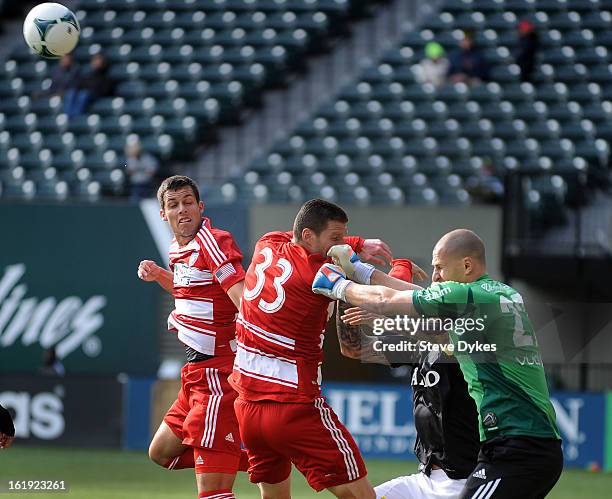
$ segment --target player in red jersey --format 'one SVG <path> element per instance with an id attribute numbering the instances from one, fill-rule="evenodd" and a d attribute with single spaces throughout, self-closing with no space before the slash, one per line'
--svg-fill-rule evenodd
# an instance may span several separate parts
<path id="1" fill-rule="evenodd" d="M 169 258 L 170 272 L 148 260 L 141 261 L 137 276 L 146 281 L 155 281 L 175 297 L 175 308 L 168 318 L 168 326 L 185 345 L 188 361 L 181 371 L 181 390 L 150 443 L 149 454 L 154 462 L 170 469 L 195 467 L 199 498 L 233 499 L 232 489 L 241 456 L 239 429 L 233 405 L 237 395 L 228 382 L 235 356 L 235 320 L 243 289 L 244 273 L 242 266 L 242 255 L 231 234 L 211 226 L 209 219 L 202 216 L 204 206 L 195 183 L 188 177 L 175 176 L 165 179 L 158 191 L 161 217 L 168 222 L 175 236 L 170 247 Z"/>
<path id="2" fill-rule="evenodd" d="M 379 257 L 390 261 L 392 256 L 388 246 L 378 239 L 364 240 L 357 237 L 346 237 L 348 217 L 340 207 L 323 200 L 311 200 L 303 205 L 295 219 L 293 232 L 270 232 L 257 241 L 252 262 L 247 272 L 237 327 L 237 352 L 231 382 L 239 394 L 235 406 L 242 437 L 249 456 L 250 481 L 259 484 L 262 497 L 268 499 L 285 499 L 290 497 L 290 473 L 292 462 L 315 491 L 327 489 L 338 497 L 367 499 L 375 497 L 359 450 L 351 435 L 322 397 L 320 393 L 322 353 L 325 326 L 333 310 L 334 302 L 312 292 L 311 283 L 322 262 L 328 262 L 327 252 L 333 245 L 347 243 L 365 258 L 376 263 L 384 263 Z"/>

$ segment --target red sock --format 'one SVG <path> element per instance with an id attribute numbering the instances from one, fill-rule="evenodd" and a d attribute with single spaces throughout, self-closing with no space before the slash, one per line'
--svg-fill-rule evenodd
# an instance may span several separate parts
<path id="1" fill-rule="evenodd" d="M 231 489 L 219 489 L 221 490 L 208 491 L 199 493 L 198 499 L 236 499 Z"/>
<path id="2" fill-rule="evenodd" d="M 241 472 L 247 472 L 249 467 L 249 462 L 247 452 L 243 449 L 241 452 L 239 466 L 238 471 Z"/>
<path id="3" fill-rule="evenodd" d="M 193 448 L 188 448 L 184 453 L 170 461 L 165 467 L 172 470 L 179 469 L 194 468 L 195 466 Z"/>

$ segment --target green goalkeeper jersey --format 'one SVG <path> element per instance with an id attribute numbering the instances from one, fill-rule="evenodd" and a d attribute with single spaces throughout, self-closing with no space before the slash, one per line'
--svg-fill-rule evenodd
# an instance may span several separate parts
<path id="1" fill-rule="evenodd" d="M 521 295 L 510 286 L 492 279 L 486 274 L 471 283 L 446 282 L 433 284 L 428 288 L 413 292 L 413 301 L 416 311 L 423 316 L 440 318 L 438 326 L 449 332 L 452 342 L 453 353 L 459 362 L 471 396 L 475 400 L 479 416 L 480 441 L 488 440 L 497 436 L 525 436 L 547 438 L 560 438 L 556 423 L 556 417 L 549 395 L 542 362 L 533 327 L 526 312 Z"/>

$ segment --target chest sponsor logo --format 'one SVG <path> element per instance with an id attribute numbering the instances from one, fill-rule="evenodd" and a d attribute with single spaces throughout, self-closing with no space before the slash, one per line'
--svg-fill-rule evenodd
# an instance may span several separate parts
<path id="1" fill-rule="evenodd" d="M 447 287 L 440 287 L 435 289 L 428 289 L 424 290 L 422 297 L 428 301 L 435 300 L 439 299 L 448 294 L 451 293 L 451 288 Z"/>
<path id="2" fill-rule="evenodd" d="M 175 286 L 189 286 L 191 282 L 192 276 L 190 271 L 190 267 L 182 263 L 178 263 L 174 265 L 173 282 Z"/>
<path id="3" fill-rule="evenodd" d="M 435 386 L 439 383 L 440 379 L 440 374 L 437 372 L 432 370 L 422 373 L 418 367 L 413 370 L 412 376 L 411 383 L 413 387 L 417 387 L 421 386 L 426 388 Z"/>

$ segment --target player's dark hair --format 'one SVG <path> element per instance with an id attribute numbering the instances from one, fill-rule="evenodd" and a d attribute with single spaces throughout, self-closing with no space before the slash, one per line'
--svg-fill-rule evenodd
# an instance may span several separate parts
<path id="1" fill-rule="evenodd" d="M 176 175 L 167 178 L 162 182 L 157 192 L 157 198 L 161 208 L 164 209 L 165 195 L 168 191 L 175 191 L 185 187 L 191 187 L 192 190 L 197 202 L 200 202 L 200 197 L 199 190 L 196 183 L 189 177 L 180 175 Z"/>
<path id="2" fill-rule="evenodd" d="M 297 240 L 301 239 L 302 232 L 306 227 L 318 235 L 327 227 L 328 222 L 333 221 L 344 223 L 348 223 L 348 217 L 345 211 L 337 205 L 328 201 L 320 199 L 314 199 L 306 202 L 300 209 L 294 221 L 293 232 Z"/>

